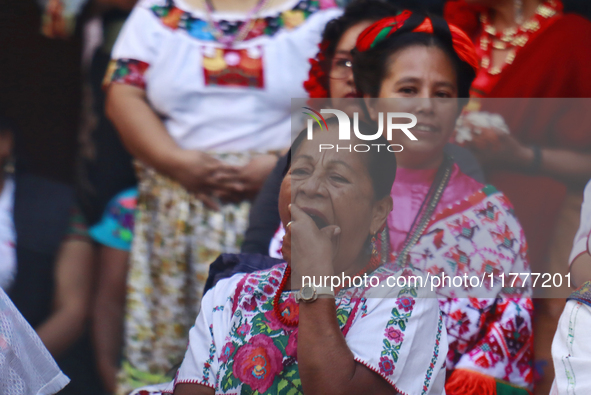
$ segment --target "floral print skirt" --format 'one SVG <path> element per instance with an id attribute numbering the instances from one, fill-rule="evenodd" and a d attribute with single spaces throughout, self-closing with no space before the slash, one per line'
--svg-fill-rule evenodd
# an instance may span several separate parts
<path id="1" fill-rule="evenodd" d="M 139 183 L 138 205 L 127 282 L 127 296 L 122 366 L 119 372 L 117 394 L 123 395 L 141 386 L 170 380 L 174 370 L 181 363 L 187 348 L 188 333 L 197 316 L 210 263 L 221 253 L 238 253 L 247 227 L 250 202 L 221 205 L 220 211 L 211 210 L 176 182 L 141 164 L 137 164 Z M 245 165 L 252 155 L 248 153 L 214 155 L 219 159 L 237 165 Z"/>

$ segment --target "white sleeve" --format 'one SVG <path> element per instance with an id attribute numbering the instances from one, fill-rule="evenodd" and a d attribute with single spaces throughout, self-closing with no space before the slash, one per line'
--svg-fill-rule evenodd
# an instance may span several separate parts
<path id="1" fill-rule="evenodd" d="M 441 315 L 437 298 L 425 288 L 408 288 L 400 294 L 400 288 L 391 288 L 385 297 L 368 297 L 361 311 L 357 313 L 352 324 L 345 337 L 348 345 L 356 360 L 381 376 L 399 392 L 407 395 L 432 394 L 443 394 L 445 375 L 444 363 L 448 348 L 446 332 Z"/>
<path id="2" fill-rule="evenodd" d="M 52 394 L 57 393 L 69 383 L 69 378 L 63 374 L 54 360 L 38 336 L 1 288 L 0 290 L 0 394 L 21 395 Z"/>
<path id="3" fill-rule="evenodd" d="M 573 247 L 569 259 L 569 265 L 571 265 L 578 256 L 586 252 L 591 254 L 591 182 L 590 180 L 585 189 L 583 203 L 581 209 L 580 226 L 576 234 Z"/>
<path id="4" fill-rule="evenodd" d="M 113 59 L 133 59 L 145 62 L 151 64 L 156 58 L 161 41 L 164 35 L 167 34 L 167 28 L 151 8 L 157 6 L 155 1 L 140 1 L 134 8 L 123 26 L 115 43 L 111 54 Z"/>
<path id="5" fill-rule="evenodd" d="M 166 35 L 170 34 L 170 30 L 155 13 L 155 9 L 159 7 L 154 0 L 144 0 L 137 4 L 126 21 L 114 45 L 111 56 L 111 61 L 109 65 L 102 85 L 106 87 L 113 82 L 131 85 L 146 89 L 146 75 L 150 66 L 157 60 L 159 50 Z"/>
<path id="6" fill-rule="evenodd" d="M 591 343 L 588 330 L 591 325 L 591 307 L 575 300 L 569 300 L 560 318 L 552 344 L 552 356 L 555 372 L 555 390 L 559 395 L 576 394 L 587 394 L 591 393 L 591 350 Z"/>

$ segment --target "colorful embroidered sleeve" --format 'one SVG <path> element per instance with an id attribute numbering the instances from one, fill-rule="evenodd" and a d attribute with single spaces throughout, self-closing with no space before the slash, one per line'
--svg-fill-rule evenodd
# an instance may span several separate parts
<path id="1" fill-rule="evenodd" d="M 238 274 L 228 279 L 220 280 L 217 285 L 206 293 L 202 300 L 201 310 L 194 325 L 189 332 L 189 342 L 186 354 L 175 378 L 173 385 L 181 383 L 192 383 L 199 384 L 216 389 L 219 361 L 223 361 L 225 353 L 224 346 L 224 338 L 230 330 L 229 326 L 232 315 L 232 296 L 237 284 L 244 274 Z"/>
<path id="2" fill-rule="evenodd" d="M 103 83 L 104 89 L 114 82 L 132 85 L 143 89 L 147 88 L 145 75 L 151 64 L 155 63 L 160 48 L 167 33 L 165 26 L 161 24 L 157 18 L 149 8 L 150 4 L 146 1 L 140 1 L 133 10 L 122 29 L 113 48 L 111 58 Z"/>
<path id="3" fill-rule="evenodd" d="M 372 295 L 371 290 L 367 295 L 350 328 L 344 330 L 346 341 L 356 360 L 380 375 L 392 385 L 399 393 L 409 395 L 442 394 L 445 377 L 444 361 L 447 350 L 447 339 L 437 300 L 426 288 L 404 287 L 388 287 L 386 283 L 381 283 L 385 286 L 372 289 L 388 289 L 388 295 Z M 414 275 L 418 273 L 409 270 L 405 272 L 389 272 L 388 276 L 395 278 L 401 275 Z"/>
<path id="4" fill-rule="evenodd" d="M 89 229 L 89 233 L 92 239 L 100 244 L 113 248 L 125 251 L 130 251 L 133 237 L 135 211 L 137 204 L 137 188 L 130 188 L 115 196 L 109 203 L 106 208 L 100 221 Z"/>

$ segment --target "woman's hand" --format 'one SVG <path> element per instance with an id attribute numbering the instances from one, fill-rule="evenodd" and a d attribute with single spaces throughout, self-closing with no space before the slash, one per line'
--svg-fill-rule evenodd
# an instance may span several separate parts
<path id="1" fill-rule="evenodd" d="M 468 129 L 469 138 L 465 140 L 465 146 L 471 149 L 483 167 L 492 168 L 507 167 L 516 170 L 520 170 L 527 169 L 533 161 L 534 154 L 532 149 L 523 145 L 513 136 L 509 133 L 508 129 L 502 120 L 502 127 L 498 127 L 489 122 L 485 119 L 480 122 L 485 124 L 484 126 L 475 121 L 473 123 L 468 116 L 463 119 L 459 134 L 464 135 Z"/>
<path id="2" fill-rule="evenodd" d="M 295 204 L 291 204 L 290 208 L 292 221 L 290 226 L 287 226 L 283 247 L 285 253 L 287 239 L 287 249 L 289 252 L 289 262 L 292 268 L 292 287 L 297 288 L 301 287 L 301 281 L 302 276 L 318 277 L 323 276 L 330 276 L 334 275 L 334 270 L 332 262 L 338 247 L 338 236 L 342 230 L 337 225 L 329 225 L 321 229 L 318 228 L 312 218 L 299 207 Z"/>
<path id="3" fill-rule="evenodd" d="M 175 156 L 175 163 L 171 168 L 171 176 L 186 189 L 191 192 L 209 194 L 216 190 L 239 181 L 240 167 L 227 164 L 215 158 L 208 154 L 198 150 L 189 150 L 179 149 Z"/>
<path id="4" fill-rule="evenodd" d="M 233 178 L 217 185 L 213 194 L 225 203 L 237 203 L 246 200 L 253 200 L 261 189 L 268 176 L 275 166 L 278 158 L 274 155 L 267 154 L 258 156 L 252 159 L 244 166 L 235 168 L 236 172 L 233 174 Z"/>

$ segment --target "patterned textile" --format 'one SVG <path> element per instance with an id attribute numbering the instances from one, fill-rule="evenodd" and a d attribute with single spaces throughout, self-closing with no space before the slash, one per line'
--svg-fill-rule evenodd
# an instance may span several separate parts
<path id="1" fill-rule="evenodd" d="M 134 224 L 134 219 L 137 206 L 137 198 L 138 192 L 137 188 L 130 188 L 115 196 L 108 204 L 102 217 L 100 222 L 90 228 L 89 233 L 93 240 L 103 245 L 125 251 L 131 250 L 131 243 L 133 238 Z"/>
<path id="2" fill-rule="evenodd" d="M 272 300 L 280 284 L 287 264 L 281 263 L 271 268 L 248 274 L 239 274 L 221 281 L 205 295 L 200 315 L 190 333 L 189 349 L 175 379 L 164 392 L 171 393 L 176 383 L 197 383 L 214 388 L 217 394 L 302 394 L 297 359 L 297 327 L 288 327 L 281 323 L 274 314 Z M 365 289 L 353 288 L 342 290 L 335 299 L 338 323 L 355 360 L 379 374 L 399 392 L 405 394 L 442 394 L 445 372 L 443 366 L 447 345 L 442 319 L 437 307 L 437 301 L 427 288 L 402 287 L 383 287 Z M 284 292 L 281 306 L 283 315 L 295 318 L 298 314 L 298 305 L 292 292 Z M 422 275 L 417 272 L 408 270 L 404 273 L 396 273 L 381 267 L 372 274 L 382 281 L 389 275 Z M 133 394 L 141 395 L 160 392 L 146 388 Z"/>
<path id="3" fill-rule="evenodd" d="M 127 285 L 127 307 L 122 370 L 119 375 L 117 394 L 126 394 L 133 389 L 147 384 L 167 381 L 171 369 L 181 361 L 186 348 L 188 331 L 197 315 L 210 263 L 221 253 L 238 252 L 246 228 L 250 202 L 222 205 L 219 213 L 208 209 L 201 202 L 175 182 L 139 164 L 138 168 L 139 188 L 138 205 Z M 244 165 L 251 157 L 250 153 L 238 154 L 215 154 L 218 159 L 238 165 Z"/>
<path id="4" fill-rule="evenodd" d="M 572 293 L 567 300 L 574 300 L 585 304 L 591 307 L 591 281 L 588 281 L 585 283 Z"/>
<path id="5" fill-rule="evenodd" d="M 297 3 L 292 9 L 273 16 L 257 19 L 253 22 L 253 26 L 244 39 L 244 41 L 250 40 L 262 36 L 273 36 L 283 28 L 290 29 L 296 28 L 300 25 L 311 15 L 321 9 L 335 7 L 334 1 L 303 0 Z M 182 10 L 175 6 L 173 1 L 168 0 L 164 6 L 160 6 L 154 5 L 151 9 L 161 20 L 163 24 L 172 29 L 181 29 L 186 30 L 188 34 L 200 40 L 209 41 L 218 41 L 213 33 L 210 23 L 206 20 L 196 17 L 190 13 Z M 235 36 L 246 22 L 242 21 L 231 21 L 223 20 L 218 22 L 218 26 L 224 36 L 231 37 Z"/>
<path id="6" fill-rule="evenodd" d="M 521 227 L 514 216 L 512 206 L 504 195 L 491 186 L 487 186 L 476 193 L 437 213 L 414 248 L 410 251 L 408 264 L 433 276 L 472 276 L 485 279 L 482 287 L 455 287 L 446 285 L 437 289 L 450 346 L 447 358 L 447 369 L 467 369 L 531 390 L 533 386 L 532 357 L 533 348 L 532 323 L 531 280 L 523 284 L 523 278 L 516 280 L 511 288 L 512 277 L 509 273 L 530 273 L 527 252 L 527 244 Z M 501 283 L 501 277 L 504 273 L 505 287 Z"/>
<path id="7" fill-rule="evenodd" d="M 131 85 L 142 89 L 146 89 L 146 82 L 144 76 L 149 66 L 148 63 L 132 59 L 115 59 L 110 61 L 105 76 L 103 83 L 103 87 L 107 87 L 111 82 Z"/>
<path id="8" fill-rule="evenodd" d="M 555 371 L 555 379 L 551 394 L 556 395 L 586 394 L 591 393 L 591 346 L 589 331 L 591 324 L 591 282 L 586 282 L 569 297 L 567 303 L 559 321 L 558 326 L 552 345 L 552 355 Z"/>
<path id="9" fill-rule="evenodd" d="M 1 288 L 0 290 L 0 395 L 22 395 L 53 394 L 58 392 L 71 381 L 63 374 L 35 332 Z"/>

